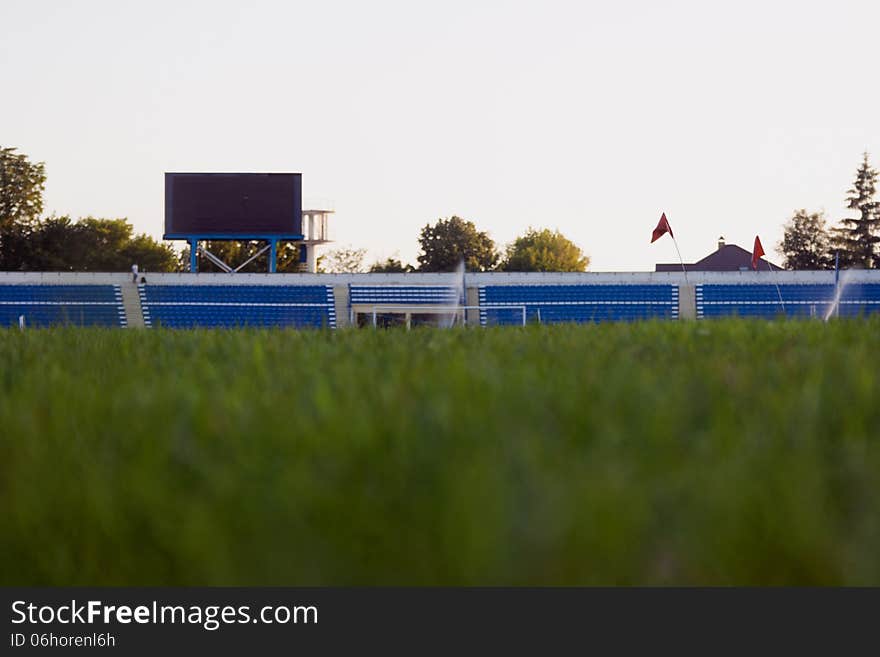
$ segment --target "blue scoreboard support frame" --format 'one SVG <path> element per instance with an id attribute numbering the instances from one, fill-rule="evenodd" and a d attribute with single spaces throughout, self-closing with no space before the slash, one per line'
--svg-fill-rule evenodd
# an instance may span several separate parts
<path id="1" fill-rule="evenodd" d="M 236 267 L 233 267 L 205 249 L 202 250 L 206 257 L 228 273 L 235 273 L 264 253 L 269 251 L 268 273 L 277 273 L 277 265 L 278 243 L 282 241 L 289 242 L 300 242 L 301 260 L 306 250 L 303 234 L 280 235 L 276 234 L 246 234 L 240 235 L 218 234 L 200 234 L 194 235 L 172 234 L 165 234 L 162 239 L 169 240 L 186 240 L 190 247 L 190 273 L 198 273 L 199 241 L 261 241 L 269 243 L 253 256 Z"/>

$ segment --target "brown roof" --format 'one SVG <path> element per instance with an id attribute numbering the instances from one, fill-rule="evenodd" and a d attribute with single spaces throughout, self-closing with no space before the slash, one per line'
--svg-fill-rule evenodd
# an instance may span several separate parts
<path id="1" fill-rule="evenodd" d="M 719 249 L 695 263 L 685 265 L 685 271 L 748 271 L 752 269 L 751 265 L 752 253 L 736 245 L 719 243 Z M 666 264 L 657 263 L 654 270 L 659 272 L 682 271 L 681 263 Z M 771 269 L 778 272 L 783 269 L 761 257 L 757 269 L 765 271 Z"/>

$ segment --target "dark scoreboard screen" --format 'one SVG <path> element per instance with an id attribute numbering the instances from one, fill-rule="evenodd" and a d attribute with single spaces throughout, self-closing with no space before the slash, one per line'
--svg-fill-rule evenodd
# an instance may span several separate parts
<path id="1" fill-rule="evenodd" d="M 181 238 L 198 235 L 214 238 L 256 236 L 296 238 L 302 235 L 302 206 L 301 173 L 165 173 L 165 238 Z"/>

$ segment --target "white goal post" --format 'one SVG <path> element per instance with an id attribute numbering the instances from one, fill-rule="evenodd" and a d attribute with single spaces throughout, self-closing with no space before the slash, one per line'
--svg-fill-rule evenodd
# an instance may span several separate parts
<path id="1" fill-rule="evenodd" d="M 521 325 L 526 326 L 526 304 L 481 306 L 475 305 L 437 305 L 433 304 L 407 305 L 395 305 L 383 304 L 367 306 L 372 319 L 372 326 L 377 327 L 377 316 L 384 313 L 401 314 L 405 316 L 407 328 L 410 328 L 411 316 L 431 314 L 444 315 L 452 315 L 451 327 L 458 322 L 465 324 L 467 310 L 488 310 L 513 309 L 521 311 Z"/>

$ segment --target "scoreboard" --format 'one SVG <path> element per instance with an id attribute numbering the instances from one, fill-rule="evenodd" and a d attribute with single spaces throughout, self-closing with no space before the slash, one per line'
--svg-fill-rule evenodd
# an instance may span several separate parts
<path id="1" fill-rule="evenodd" d="M 302 239 L 302 182 L 300 173 L 165 173 L 165 239 L 184 239 L 198 236 L 203 239 L 248 239 L 265 238 Z"/>

